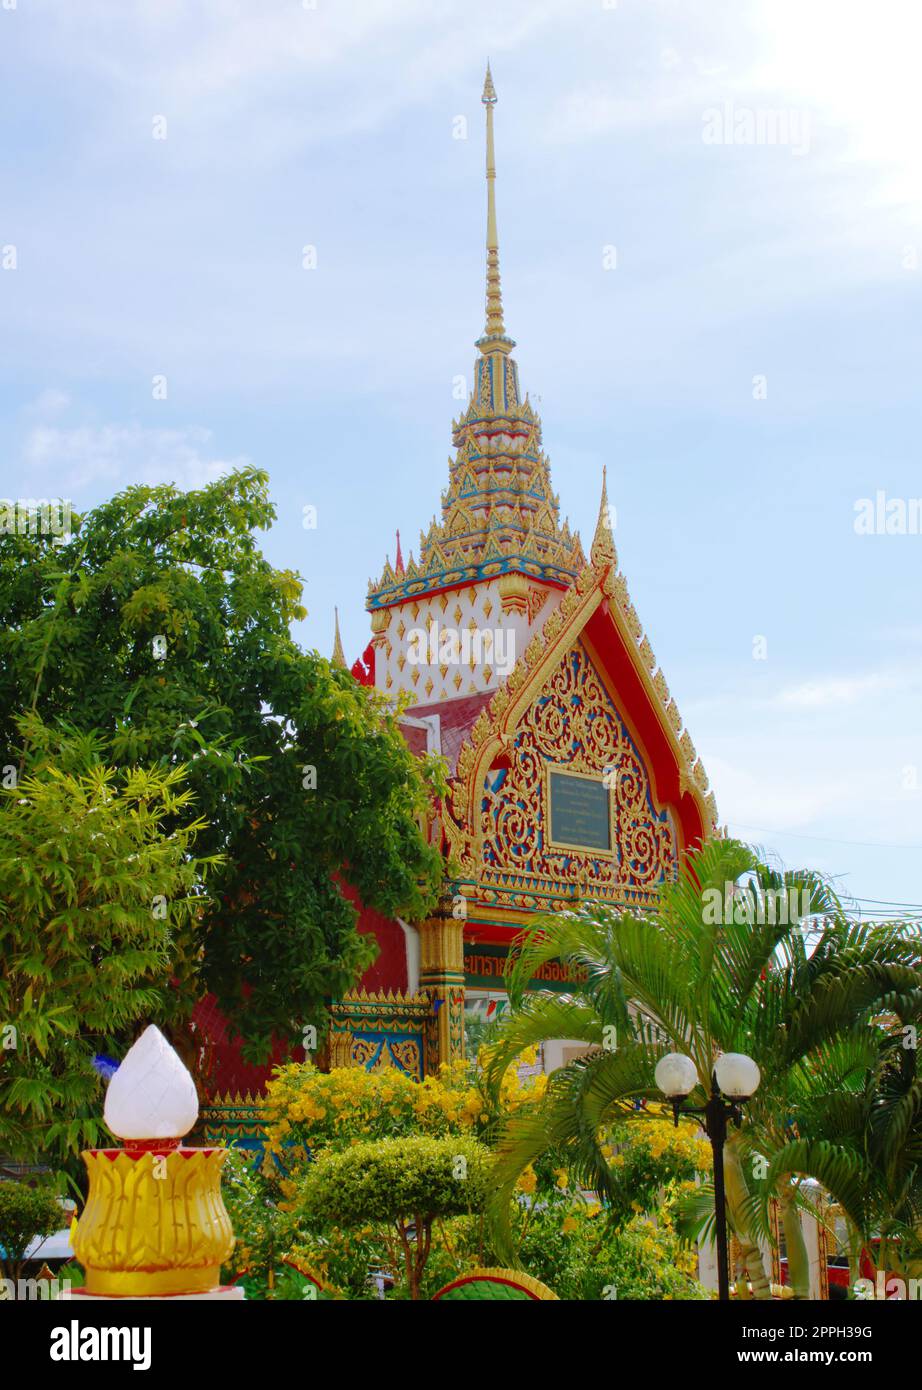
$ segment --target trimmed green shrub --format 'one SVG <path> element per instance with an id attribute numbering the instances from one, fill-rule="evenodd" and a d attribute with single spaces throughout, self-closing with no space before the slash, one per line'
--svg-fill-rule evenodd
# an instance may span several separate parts
<path id="1" fill-rule="evenodd" d="M 16 1280 L 20 1277 L 24 1262 L 24 1252 L 34 1238 L 49 1236 L 64 1227 L 66 1218 L 53 1192 L 45 1187 L 33 1188 L 18 1182 L 0 1182 L 0 1267 L 5 1278 Z"/>
<path id="2" fill-rule="evenodd" d="M 342 1153 L 325 1154 L 307 1168 L 299 1187 L 298 1215 L 342 1227 L 384 1224 L 394 1228 L 404 1262 L 411 1299 L 418 1299 L 421 1278 L 429 1255 L 433 1220 L 480 1212 L 484 1206 L 491 1155 L 488 1149 L 476 1140 L 461 1136 L 416 1136 L 357 1144 Z"/>

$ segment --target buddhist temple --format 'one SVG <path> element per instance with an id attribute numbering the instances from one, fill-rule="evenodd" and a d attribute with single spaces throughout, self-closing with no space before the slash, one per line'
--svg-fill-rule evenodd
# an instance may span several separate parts
<path id="1" fill-rule="evenodd" d="M 682 856 L 716 828 L 716 805 L 705 773 L 632 602 L 613 539 L 604 472 L 597 522 L 588 550 L 560 514 L 538 415 L 522 385 L 506 323 L 500 276 L 494 137 L 496 90 L 488 67 L 482 97 L 486 121 L 486 267 L 484 328 L 476 344 L 472 395 L 452 429 L 453 450 L 439 511 L 405 560 L 398 531 L 395 557 L 367 587 L 371 641 L 351 668 L 354 678 L 394 699 L 410 695 L 401 728 L 412 750 L 442 755 L 451 776 L 449 796 L 434 812 L 430 832 L 442 846 L 447 874 L 438 912 L 424 922 L 389 921 L 360 905 L 359 929 L 376 935 L 380 955 L 354 992 L 334 1006 L 329 1058 L 334 1065 L 394 1066 L 420 1077 L 463 1052 L 466 1013 L 494 1014 L 503 1001 L 503 970 L 510 943 L 532 920 L 588 900 L 642 911 L 653 906 L 658 885 L 674 875 Z M 565 991 L 566 975 L 551 968 L 536 984 Z M 345 666 L 337 613 L 332 660 Z"/>

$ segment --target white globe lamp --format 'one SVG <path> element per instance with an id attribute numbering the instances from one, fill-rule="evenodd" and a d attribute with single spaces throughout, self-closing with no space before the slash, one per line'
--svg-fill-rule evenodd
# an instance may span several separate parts
<path id="1" fill-rule="evenodd" d="M 736 1053 L 723 1053 L 716 1061 L 714 1070 L 718 1086 L 723 1095 L 732 1100 L 742 1101 L 751 1097 L 756 1091 L 760 1083 L 760 1071 L 754 1060 L 744 1054 Z"/>
<path id="2" fill-rule="evenodd" d="M 691 1058 L 679 1053 L 669 1053 L 660 1059 L 655 1068 L 655 1079 L 657 1087 L 671 1100 L 683 1099 L 693 1091 L 698 1082 L 697 1068 Z"/>

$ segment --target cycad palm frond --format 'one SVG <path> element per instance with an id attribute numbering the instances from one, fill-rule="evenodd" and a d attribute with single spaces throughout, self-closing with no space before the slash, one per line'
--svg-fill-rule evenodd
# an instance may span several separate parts
<path id="1" fill-rule="evenodd" d="M 615 1052 L 601 1052 L 577 1059 L 553 1074 L 543 1101 L 532 1111 L 510 1117 L 499 1140 L 492 1178 L 492 1194 L 488 1208 L 495 1230 L 495 1237 L 504 1258 L 512 1258 L 510 1206 L 518 1180 L 531 1163 L 551 1150 L 558 1155 L 580 1185 L 596 1192 L 603 1201 L 612 1195 L 610 1165 L 602 1151 L 604 1126 L 612 1124 L 618 1113 L 632 1115 L 635 1100 L 658 1098 L 654 1077 L 655 1065 L 663 1050 L 641 1040 L 623 1045 Z"/>
<path id="2" fill-rule="evenodd" d="M 674 881 L 661 886 L 656 910 L 645 917 L 596 905 L 542 920 L 537 929 L 518 938 L 509 969 L 510 1010 L 488 1072 L 494 1089 L 517 1053 L 530 1043 L 573 1036 L 603 1049 L 554 1074 L 543 1106 L 509 1125 L 498 1160 L 495 1217 L 509 1236 L 508 1200 L 522 1171 L 543 1152 L 564 1148 L 568 1167 L 604 1196 L 608 1179 L 599 1132 L 633 1097 L 660 1099 L 652 1081 L 654 1061 L 665 1051 L 685 1052 L 695 1060 L 700 1086 L 707 1086 L 720 1052 L 745 1051 L 759 1064 L 763 1083 L 746 1110 L 743 1133 L 732 1138 L 734 1161 L 759 1158 L 764 1181 L 744 1172 L 735 1185 L 733 1218 L 751 1234 L 766 1231 L 767 1194 L 773 1189 L 786 1205 L 810 1209 L 796 1178 L 813 1176 L 839 1200 L 856 1230 L 864 1233 L 889 1221 L 910 1221 L 922 1202 L 922 1087 L 892 1059 L 898 1024 L 922 1018 L 919 933 L 901 924 L 870 924 L 849 920 L 830 884 L 807 869 L 781 873 L 762 862 L 755 851 L 730 839 L 714 839 L 687 855 Z M 557 959 L 571 968 L 573 984 L 567 997 L 529 994 L 540 966 Z M 821 924 L 807 939 L 804 920 Z"/>
<path id="3" fill-rule="evenodd" d="M 841 1208 L 855 1229 L 867 1237 L 874 1225 L 874 1203 L 869 1198 L 866 1167 L 861 1155 L 848 1145 L 834 1144 L 826 1140 L 800 1139 L 784 1145 L 772 1158 L 766 1174 L 765 1191 L 770 1192 L 776 1189 L 782 1180 L 794 1177 L 810 1177 L 821 1184 Z"/>
<path id="4" fill-rule="evenodd" d="M 564 1036 L 600 1048 L 605 1040 L 606 1021 L 591 1007 L 578 998 L 536 993 L 525 997 L 520 1008 L 506 1018 L 494 1041 L 484 1049 L 484 1074 L 488 1088 L 496 1097 L 504 1074 L 517 1057 L 528 1048 Z"/>

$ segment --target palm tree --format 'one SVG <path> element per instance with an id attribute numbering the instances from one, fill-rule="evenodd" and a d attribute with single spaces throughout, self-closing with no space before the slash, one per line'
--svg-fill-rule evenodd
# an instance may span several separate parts
<path id="1" fill-rule="evenodd" d="M 873 1011 L 919 1012 L 918 946 L 905 928 L 850 923 L 829 883 L 812 871 L 773 871 L 751 848 L 730 839 L 714 839 L 688 857 L 676 880 L 663 886 L 655 915 L 618 914 L 595 905 L 548 919 L 518 941 L 507 975 L 511 1006 L 487 1066 L 488 1083 L 496 1088 L 509 1064 L 527 1046 L 562 1037 L 584 1040 L 593 1050 L 553 1074 L 541 1109 L 510 1121 L 500 1145 L 491 1208 L 499 1246 L 512 1258 L 508 1206 L 517 1178 L 527 1165 L 548 1150 L 560 1151 L 569 1170 L 605 1201 L 612 1180 L 603 1147 L 608 1126 L 616 1116 L 644 1118 L 643 1106 L 663 1101 L 654 1081 L 655 1062 L 668 1051 L 683 1051 L 695 1061 L 700 1085 L 689 1099 L 703 1104 L 718 1054 L 745 1051 L 757 1061 L 764 1079 L 742 1129 L 732 1133 L 725 1150 L 728 1212 L 756 1298 L 771 1297 L 758 1242 L 760 1191 L 753 1160 L 773 1132 L 775 1150 L 786 1144 L 794 1088 L 836 1064 L 832 1048 L 870 1028 Z M 577 982 L 567 998 L 529 991 L 528 986 L 540 965 L 555 958 L 569 965 Z M 820 921 L 812 950 L 805 925 Z M 788 1206 L 804 1201 L 796 1190 L 788 1203 L 788 1180 L 782 1193 Z"/>
<path id="2" fill-rule="evenodd" d="M 880 1024 L 867 1045 L 864 1070 L 850 1074 L 851 1085 L 823 1095 L 817 1090 L 800 1109 L 781 1141 L 770 1147 L 771 1161 L 766 1173 L 766 1190 L 791 1188 L 793 1181 L 808 1175 L 820 1182 L 844 1214 L 851 1237 L 853 1275 L 857 1273 L 857 1252 L 879 1240 L 878 1266 L 913 1278 L 922 1275 L 922 1079 L 918 1072 L 915 1025 L 910 1039 L 905 1021 L 910 1001 L 899 1000 L 904 1014 Z"/>

